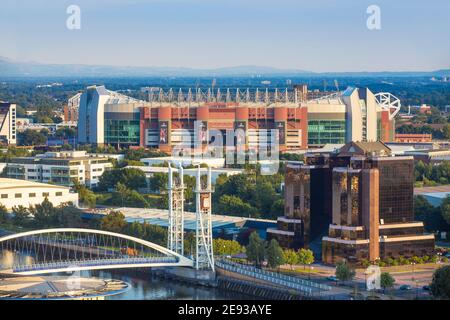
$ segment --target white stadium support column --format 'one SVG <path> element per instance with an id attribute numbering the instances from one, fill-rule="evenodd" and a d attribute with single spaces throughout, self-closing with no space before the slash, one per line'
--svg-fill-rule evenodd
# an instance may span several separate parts
<path id="1" fill-rule="evenodd" d="M 178 184 L 176 183 L 173 174 L 173 169 L 169 162 L 168 183 L 168 191 L 169 213 L 168 243 L 168 248 L 173 251 L 181 255 L 184 255 L 184 182 L 183 175 L 184 173 L 182 165 L 180 163 Z"/>
<path id="2" fill-rule="evenodd" d="M 197 168 L 196 185 L 196 244 L 195 267 L 198 270 L 210 270 L 214 271 L 214 259 L 212 235 L 211 206 L 212 201 L 211 196 L 212 192 L 211 173 L 211 168 L 208 166 L 207 183 L 206 189 L 202 189 L 200 164 Z"/>

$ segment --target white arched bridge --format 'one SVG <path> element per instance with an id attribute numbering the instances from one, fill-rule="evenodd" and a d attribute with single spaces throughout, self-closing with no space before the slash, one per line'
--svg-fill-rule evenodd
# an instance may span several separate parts
<path id="1" fill-rule="evenodd" d="M 0 249 L 3 256 L 4 265 L 0 266 L 0 273 L 8 274 L 29 275 L 90 270 L 161 267 L 194 267 L 194 261 L 175 252 L 157 244 L 130 236 L 107 231 L 100 230 L 73 228 L 57 228 L 51 229 L 37 230 L 10 235 L 0 238 Z"/>

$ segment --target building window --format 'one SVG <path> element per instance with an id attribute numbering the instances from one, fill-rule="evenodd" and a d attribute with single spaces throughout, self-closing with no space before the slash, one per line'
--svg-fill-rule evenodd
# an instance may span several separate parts
<path id="1" fill-rule="evenodd" d="M 22 198 L 22 194 L 20 193 L 16 193 L 15 196 L 15 198 Z"/>
<path id="2" fill-rule="evenodd" d="M 62 196 L 62 192 L 56 192 L 56 196 Z"/>
<path id="3" fill-rule="evenodd" d="M 29 198 L 33 198 L 36 197 L 36 193 L 29 193 Z"/>
<path id="4" fill-rule="evenodd" d="M 1 194 L 1 198 L 3 199 L 7 199 L 8 198 L 8 194 Z"/>
<path id="5" fill-rule="evenodd" d="M 48 197 L 49 195 L 49 193 L 45 192 L 43 193 L 42 194 L 43 197 Z"/>

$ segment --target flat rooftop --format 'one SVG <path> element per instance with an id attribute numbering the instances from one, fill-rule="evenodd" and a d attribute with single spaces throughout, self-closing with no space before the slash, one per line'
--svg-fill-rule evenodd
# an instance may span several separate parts
<path id="1" fill-rule="evenodd" d="M 433 193 L 450 193 L 450 183 L 449 185 L 435 186 L 430 187 L 426 187 L 414 188 L 414 195 L 428 194 Z"/>

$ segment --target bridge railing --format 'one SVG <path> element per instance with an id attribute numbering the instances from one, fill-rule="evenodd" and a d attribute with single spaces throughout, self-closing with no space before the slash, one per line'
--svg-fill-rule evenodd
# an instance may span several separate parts
<path id="1" fill-rule="evenodd" d="M 314 291 L 326 291 L 331 290 L 330 286 L 322 284 L 312 281 L 305 280 L 297 277 L 294 277 L 275 272 L 265 270 L 251 266 L 238 263 L 228 260 L 220 260 L 216 262 L 217 266 L 227 270 L 251 276 L 259 279 L 271 282 L 277 284 L 283 284 L 288 287 L 301 289 L 299 290 L 312 293 Z"/>
<path id="2" fill-rule="evenodd" d="M 179 260 L 175 257 L 146 257 L 144 258 L 133 258 L 111 259 L 83 260 L 72 260 L 53 262 L 43 263 L 39 263 L 27 265 L 18 265 L 13 267 L 13 272 L 23 272 L 32 271 L 47 270 L 67 268 L 72 266 L 85 267 L 105 266 L 110 265 L 137 264 L 160 263 L 175 263 Z"/>

